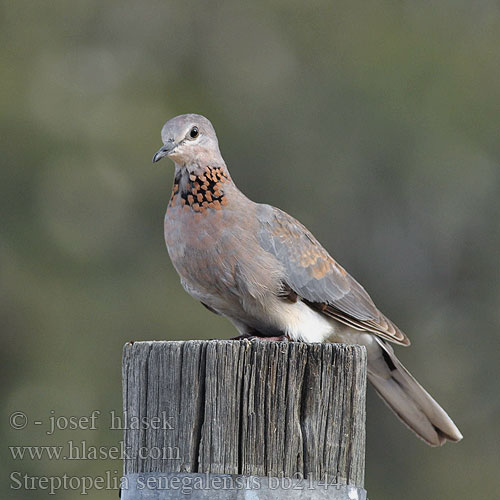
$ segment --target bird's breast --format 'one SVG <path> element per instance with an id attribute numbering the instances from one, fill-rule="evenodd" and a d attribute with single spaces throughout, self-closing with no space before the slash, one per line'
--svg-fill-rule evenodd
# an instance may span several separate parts
<path id="1" fill-rule="evenodd" d="M 236 302 L 241 310 L 253 308 L 252 302 L 264 301 L 269 294 L 274 294 L 278 291 L 282 270 L 275 258 L 261 248 L 257 240 L 256 217 L 251 214 L 256 209 L 250 202 L 243 211 L 238 203 L 246 203 L 226 191 L 227 203 L 221 208 L 209 207 L 202 212 L 193 210 L 189 204 L 169 204 L 165 219 L 165 241 L 172 263 L 180 276 L 185 289 L 191 294 L 208 305 L 218 310 L 225 304 L 235 308 Z"/>

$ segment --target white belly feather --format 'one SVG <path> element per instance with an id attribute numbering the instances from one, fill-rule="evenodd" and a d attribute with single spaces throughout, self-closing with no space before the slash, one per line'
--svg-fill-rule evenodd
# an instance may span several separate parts
<path id="1" fill-rule="evenodd" d="M 293 303 L 282 301 L 275 305 L 276 307 L 272 313 L 274 321 L 280 330 L 284 332 L 293 340 L 309 342 L 322 342 L 334 335 L 336 328 L 336 324 L 323 315 L 315 311 L 299 300 Z"/>
<path id="2" fill-rule="evenodd" d="M 375 342 L 372 334 L 356 330 L 345 325 L 314 310 L 300 300 L 296 302 L 292 303 L 281 301 L 272 314 L 273 318 L 280 330 L 285 331 L 292 340 L 311 342 L 324 342 L 324 341 L 364 345 L 370 350 Z"/>

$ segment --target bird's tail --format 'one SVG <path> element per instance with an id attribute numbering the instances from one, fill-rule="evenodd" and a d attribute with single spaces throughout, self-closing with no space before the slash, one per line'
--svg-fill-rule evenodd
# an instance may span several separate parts
<path id="1" fill-rule="evenodd" d="M 397 416 L 419 437 L 431 446 L 438 446 L 443 444 L 448 440 L 455 442 L 460 441 L 463 436 L 449 416 L 422 386 L 415 379 L 395 356 L 391 347 L 384 341 L 377 338 L 379 356 L 368 356 L 368 377 L 379 395 Z"/>

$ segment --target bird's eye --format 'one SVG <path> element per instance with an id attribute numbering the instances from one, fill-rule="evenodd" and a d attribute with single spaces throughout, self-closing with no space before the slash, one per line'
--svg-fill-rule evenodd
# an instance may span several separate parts
<path id="1" fill-rule="evenodd" d="M 192 128 L 189 134 L 191 138 L 195 139 L 199 134 L 199 130 L 196 126 Z"/>

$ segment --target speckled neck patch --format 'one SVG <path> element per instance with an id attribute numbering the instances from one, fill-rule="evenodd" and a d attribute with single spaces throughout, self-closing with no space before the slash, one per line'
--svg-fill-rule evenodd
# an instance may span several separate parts
<path id="1" fill-rule="evenodd" d="M 178 175 L 175 179 L 170 202 L 171 208 L 178 204 L 186 210 L 192 210 L 202 213 L 207 209 L 221 210 L 222 206 L 227 204 L 227 200 L 224 194 L 224 189 L 223 184 L 229 182 L 229 176 L 220 168 L 216 168 L 207 166 L 201 174 Z"/>

